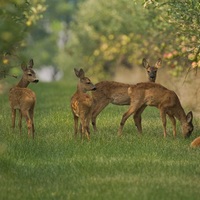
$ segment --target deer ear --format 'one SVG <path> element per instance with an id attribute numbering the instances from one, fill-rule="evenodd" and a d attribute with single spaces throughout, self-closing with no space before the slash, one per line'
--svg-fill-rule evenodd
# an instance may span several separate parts
<path id="1" fill-rule="evenodd" d="M 75 67 L 74 69 L 75 74 L 79 79 L 79 69 L 78 71 Z"/>
<path id="2" fill-rule="evenodd" d="M 192 122 L 193 118 L 193 114 L 191 110 L 187 115 L 186 118 L 186 119 L 188 123 Z"/>
<path id="3" fill-rule="evenodd" d="M 79 77 L 81 78 L 85 77 L 85 74 L 83 69 L 81 68 L 79 71 Z"/>
<path id="4" fill-rule="evenodd" d="M 21 65 L 21 68 L 24 72 L 27 68 L 27 67 L 26 63 L 23 62 Z"/>
<path id="5" fill-rule="evenodd" d="M 29 64 L 29 68 L 33 68 L 34 63 L 32 58 L 31 60 L 30 58 Z"/>
<path id="6" fill-rule="evenodd" d="M 149 66 L 149 64 L 145 58 L 143 58 L 142 63 L 144 68 L 148 68 Z"/>
<path id="7" fill-rule="evenodd" d="M 160 68 L 162 63 L 162 59 L 160 58 L 159 58 L 155 65 L 156 68 Z"/>

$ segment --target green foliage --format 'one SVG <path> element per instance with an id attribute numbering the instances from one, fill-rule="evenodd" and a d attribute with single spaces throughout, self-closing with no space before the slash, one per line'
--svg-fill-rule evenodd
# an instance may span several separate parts
<path id="1" fill-rule="evenodd" d="M 0 199 L 26 199 L 140 199 L 160 200 L 171 199 L 181 200 L 191 199 L 195 200 L 199 199 L 199 149 L 191 149 L 189 146 L 190 142 L 196 137 L 199 131 L 198 127 L 199 119 L 195 120 L 195 129 L 193 134 L 190 139 L 184 140 L 178 123 L 178 135 L 176 139 L 173 139 L 171 125 L 168 126 L 169 134 L 166 139 L 163 138 L 161 122 L 157 108 L 148 108 L 144 111 L 142 124 L 144 131 L 143 135 L 139 137 L 133 124 L 132 119 L 128 120 L 124 129 L 124 134 L 122 138 L 117 138 L 117 131 L 122 114 L 127 110 L 127 106 L 108 106 L 100 115 L 98 119 L 99 132 L 95 134 L 91 130 L 91 142 L 74 140 L 73 119 L 69 104 L 71 96 L 76 89 L 76 83 L 63 81 L 49 84 L 40 83 L 29 86 L 37 94 L 37 101 L 35 109 L 35 121 L 36 135 L 35 140 L 28 139 L 27 131 L 24 120 L 23 123 L 22 136 L 19 135 L 18 126 L 14 132 L 11 129 L 11 123 L 10 108 L 8 102 L 7 93 L 0 96 L 1 111 L 0 114 L 0 125 L 1 129 L 0 140 L 0 175 L 1 179 L 0 190 Z"/>
<path id="2" fill-rule="evenodd" d="M 154 61 L 159 57 L 166 59 L 166 63 L 173 75 L 178 76 L 187 70 L 190 65 L 193 67 L 199 66 L 199 24 L 199 1 L 144 1 L 146 2 L 125 0 L 113 1 L 100 0 L 100 1 L 87 0 L 79 5 L 79 9 L 74 18 L 75 20 L 71 25 L 73 32 L 73 36 L 77 38 L 68 46 L 74 53 L 79 55 L 80 61 L 89 69 L 91 74 L 98 74 L 99 79 L 104 79 L 115 72 L 117 67 L 124 66 L 128 68 L 140 65 L 143 57 L 151 57 Z M 194 60 L 188 59 L 189 54 L 193 54 Z M 122 38 L 127 38 L 128 43 L 124 42 Z"/>
<path id="3" fill-rule="evenodd" d="M 7 73 L 11 67 L 15 67 L 19 62 L 22 62 L 22 56 L 19 50 L 26 46 L 25 39 L 32 26 L 42 17 L 42 13 L 44 12 L 46 8 L 44 4 L 45 0 L 40 1 L 38 0 L 28 1 L 30 0 L 13 0 L 11 1 L 1 1 L 0 8 L 0 19 L 1 17 L 0 26 L 0 39 L 1 43 L 0 48 L 0 56 L 1 60 L 0 65 L 0 78 L 4 77 Z"/>
<path id="4" fill-rule="evenodd" d="M 168 63 L 171 67 L 175 69 L 172 73 L 175 75 L 179 75 L 178 71 L 183 71 L 183 66 L 186 61 L 187 66 L 190 65 L 190 68 L 195 68 L 200 67 L 200 24 L 200 3 L 198 0 L 184 1 L 172 1 L 174 0 L 158 1 L 154 0 L 152 1 L 146 0 L 143 7 L 154 7 L 159 10 L 162 24 L 168 23 L 170 25 L 175 27 L 175 32 L 170 36 L 177 36 L 174 42 L 165 54 L 164 57 L 168 59 Z"/>

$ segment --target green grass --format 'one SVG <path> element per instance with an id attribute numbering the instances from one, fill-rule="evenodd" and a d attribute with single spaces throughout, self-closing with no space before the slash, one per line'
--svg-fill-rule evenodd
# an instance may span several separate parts
<path id="1" fill-rule="evenodd" d="M 73 135 L 73 120 L 69 104 L 71 96 L 76 88 L 75 83 L 60 82 L 50 83 L 41 83 L 29 86 L 37 93 L 37 102 L 35 110 L 35 121 L 36 135 L 35 140 L 28 139 L 27 130 L 23 120 L 23 132 L 20 137 L 18 128 L 13 132 L 11 128 L 11 116 L 7 94 L 0 95 L 0 195 L 0 199 L 71 199 L 107 199 L 141 199 L 153 200 L 172 199 L 180 200 L 189 199 L 199 199 L 200 193 L 200 162 L 199 157 L 200 149 L 191 149 L 189 146 L 190 142 L 199 134 L 199 118 L 194 120 L 195 129 L 190 139 L 184 139 L 181 134 L 181 130 L 178 122 L 178 135 L 176 139 L 173 139 L 171 125 L 169 121 L 168 125 L 168 135 L 166 139 L 163 138 L 163 132 L 158 110 L 154 108 L 147 108 L 143 114 L 143 135 L 139 137 L 131 117 L 125 125 L 122 138 L 117 138 L 117 132 L 122 115 L 127 110 L 127 106 L 118 106 L 110 105 L 100 114 L 97 120 L 98 133 L 92 133 L 90 142 L 79 139 L 75 141 Z"/>

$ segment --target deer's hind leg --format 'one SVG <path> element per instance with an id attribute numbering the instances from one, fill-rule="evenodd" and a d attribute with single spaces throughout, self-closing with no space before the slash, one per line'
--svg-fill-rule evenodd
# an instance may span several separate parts
<path id="1" fill-rule="evenodd" d="M 142 133 L 142 127 L 141 122 L 142 120 L 141 116 L 144 110 L 147 106 L 145 105 L 141 106 L 137 111 L 137 113 L 136 111 L 133 117 L 134 121 L 139 133 Z"/>
<path id="2" fill-rule="evenodd" d="M 21 115 L 25 117 L 28 130 L 28 132 L 29 138 L 32 132 L 32 122 L 31 118 L 29 114 L 29 111 L 27 110 L 21 110 L 22 113 L 23 114 Z"/>
<path id="3" fill-rule="evenodd" d="M 19 111 L 19 125 L 20 135 L 22 132 L 22 113 L 20 109 Z"/>
<path id="4" fill-rule="evenodd" d="M 16 109 L 12 108 L 11 113 L 12 111 L 12 128 L 14 129 L 15 128 L 15 124 L 16 114 Z"/>
<path id="5" fill-rule="evenodd" d="M 32 108 L 31 110 L 30 108 L 29 114 L 32 124 L 31 132 L 32 134 L 33 139 L 34 137 L 35 130 L 34 123 L 34 108 Z"/>
<path id="6" fill-rule="evenodd" d="M 123 116 L 121 120 L 120 125 L 118 132 L 119 137 L 120 136 L 122 135 L 122 131 L 125 123 L 126 121 L 132 114 L 137 112 L 137 110 L 143 105 L 139 106 L 140 104 L 139 100 L 138 102 L 131 103 L 131 104 L 127 112 L 123 114 Z"/>

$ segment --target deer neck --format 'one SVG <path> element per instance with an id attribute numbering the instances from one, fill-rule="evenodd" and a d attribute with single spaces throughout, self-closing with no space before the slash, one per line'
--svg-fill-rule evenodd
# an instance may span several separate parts
<path id="1" fill-rule="evenodd" d="M 186 116 L 185 112 L 182 107 L 176 112 L 175 117 L 181 122 L 179 123 L 184 124 L 186 121 Z"/>
<path id="2" fill-rule="evenodd" d="M 77 93 L 86 93 L 87 92 L 82 86 L 80 82 L 77 87 Z"/>
<path id="3" fill-rule="evenodd" d="M 29 84 L 30 83 L 22 78 L 16 86 L 22 88 L 26 88 Z"/>

